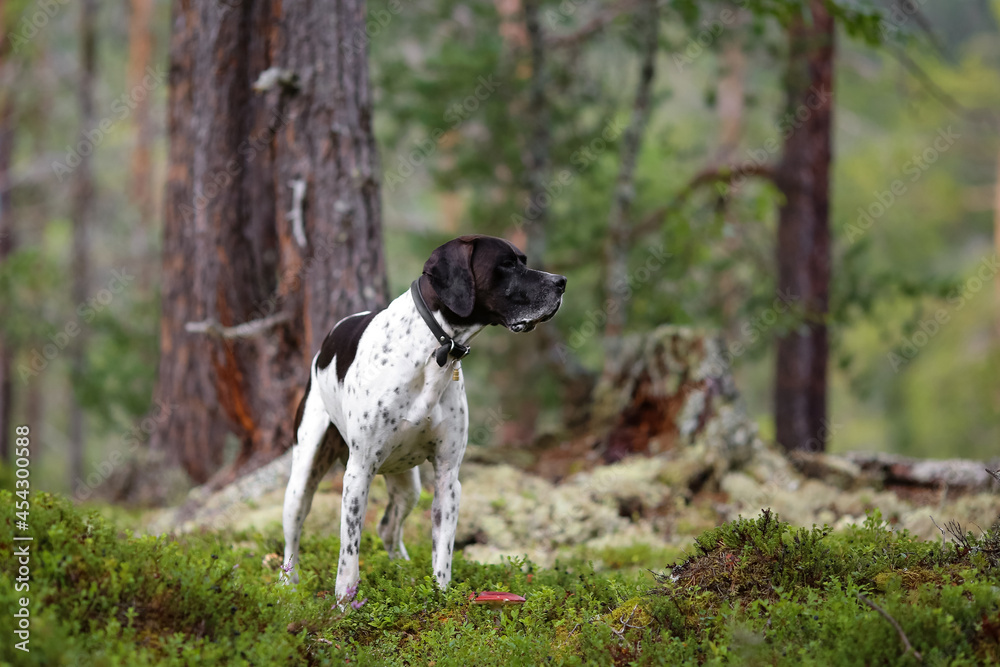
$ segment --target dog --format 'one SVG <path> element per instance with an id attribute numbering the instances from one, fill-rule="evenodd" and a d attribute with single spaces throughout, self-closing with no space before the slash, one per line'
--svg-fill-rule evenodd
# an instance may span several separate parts
<path id="1" fill-rule="evenodd" d="M 469 351 L 469 341 L 486 326 L 498 325 L 520 334 L 553 317 L 561 305 L 567 277 L 527 268 L 525 254 L 505 239 L 470 234 L 438 246 L 424 265 L 422 275 L 383 311 L 358 313 L 344 318 L 332 328 L 312 362 L 309 381 L 296 413 L 292 468 L 282 508 L 285 546 L 282 580 L 297 584 L 300 534 L 318 484 L 335 460 L 344 462 L 340 546 L 335 593 L 341 606 L 356 593 L 359 580 L 359 546 L 370 486 L 376 474 L 384 475 L 389 495 L 388 506 L 377 530 L 391 558 L 410 559 L 402 540 L 402 524 L 419 499 L 420 488 L 418 465 L 430 460 L 435 472 L 432 512 L 432 562 L 434 576 L 441 590 L 449 586 L 461 488 L 457 474 L 467 445 L 469 416 L 460 361 Z"/>

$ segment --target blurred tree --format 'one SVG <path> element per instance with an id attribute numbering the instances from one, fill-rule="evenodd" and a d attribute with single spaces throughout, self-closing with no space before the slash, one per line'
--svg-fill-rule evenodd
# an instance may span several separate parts
<path id="1" fill-rule="evenodd" d="M 331 325 L 347 314 L 383 305 L 386 298 L 377 158 L 372 133 L 364 4 L 359 0 L 345 0 L 334 9 L 325 4 L 251 0 L 239 3 L 175 0 L 170 54 L 169 131 L 170 148 L 165 215 L 160 364 L 156 398 L 172 408 L 170 421 L 153 435 L 152 448 L 173 453 L 194 481 L 206 482 L 223 464 L 226 433 L 234 433 L 240 445 L 232 465 L 214 477 L 219 484 L 274 457 L 291 445 L 293 411 L 305 388 L 310 360 Z"/>
<path id="2" fill-rule="evenodd" d="M 154 226 L 154 199 L 152 193 L 152 173 L 151 150 L 153 131 L 150 115 L 150 107 L 152 100 L 152 91 L 144 89 L 143 81 L 152 65 L 153 39 L 152 25 L 153 15 L 153 0 L 130 0 L 129 33 L 129 47 L 127 77 L 127 90 L 136 100 L 131 119 L 135 138 L 130 163 L 130 198 L 138 208 L 139 216 L 132 232 L 134 248 L 149 248 L 148 237 Z M 139 271 L 137 278 L 142 289 L 148 289 L 151 281 L 151 262 L 141 262 L 138 267 Z"/>
<path id="3" fill-rule="evenodd" d="M 5 2 L 0 1 L 0 80 L 5 84 L 0 87 L 0 264 L 4 263 L 15 247 L 15 235 L 11 203 L 10 169 L 15 135 L 13 129 L 15 87 L 8 85 L 14 74 L 9 58 L 11 47 L 7 34 L 9 8 Z M 0 330 L 0 460 L 6 464 L 10 459 L 14 425 L 11 418 L 13 385 L 11 371 L 15 351 L 2 330 Z"/>
<path id="4" fill-rule="evenodd" d="M 89 262 L 88 229 L 92 221 L 94 202 L 94 186 L 92 170 L 92 148 L 87 151 L 80 151 L 80 161 L 73 173 L 73 199 L 71 215 L 73 230 L 71 273 L 73 304 L 86 303 L 89 292 Z M 95 132 L 94 93 L 96 73 L 97 39 L 97 0 L 83 0 L 80 5 L 79 31 L 80 69 L 77 85 L 78 107 L 81 139 L 89 132 Z M 70 405 L 69 424 L 69 479 L 72 486 L 83 475 L 84 459 L 84 413 L 80 400 L 73 400 Z M 70 344 L 69 357 L 75 387 L 86 372 L 87 331 L 83 328 Z"/>
<path id="5" fill-rule="evenodd" d="M 994 227 L 993 232 L 995 253 L 1000 257 L 1000 151 L 998 151 L 997 158 L 997 165 L 996 178 L 994 186 L 994 204 L 993 217 Z M 995 305 L 995 332 L 997 341 L 1000 341 L 1000 271 L 994 276 Z M 998 412 L 1000 412 L 1000 386 L 998 386 L 997 397 L 997 404 Z"/>
<path id="6" fill-rule="evenodd" d="M 638 24 L 642 32 L 640 36 L 641 46 L 640 74 L 630 121 L 622 140 L 619 169 L 611 204 L 608 223 L 608 239 L 605 245 L 605 275 L 604 302 L 606 317 L 604 332 L 605 352 L 604 373 L 609 376 L 618 364 L 627 313 L 626 299 L 631 290 L 628 284 L 628 252 L 633 222 L 630 218 L 635 195 L 635 169 L 651 110 L 652 89 L 656 61 L 659 50 L 660 17 L 657 0 L 645 0 L 638 15 Z"/>
<path id="7" fill-rule="evenodd" d="M 785 198 L 780 207 L 776 252 L 778 269 L 777 293 L 794 301 L 802 320 L 801 324 L 779 336 L 777 343 L 774 407 L 776 441 L 788 450 L 805 449 L 818 443 L 823 450 L 828 434 L 827 423 L 828 315 L 831 268 L 831 241 L 829 218 L 835 23 L 825 0 L 808 0 L 808 10 L 795 15 L 788 26 L 789 50 L 785 83 L 787 96 L 783 126 L 787 128 L 782 155 L 774 174 L 775 181 Z"/>

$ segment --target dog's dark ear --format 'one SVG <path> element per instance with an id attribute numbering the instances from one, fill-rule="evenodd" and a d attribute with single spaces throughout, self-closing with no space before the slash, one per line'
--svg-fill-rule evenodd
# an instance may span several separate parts
<path id="1" fill-rule="evenodd" d="M 432 287 L 443 304 L 461 318 L 471 315 L 475 300 L 475 287 L 472 269 L 472 257 L 474 249 L 474 239 L 457 238 L 437 248 L 425 263 L 423 273 L 428 276 Z"/>

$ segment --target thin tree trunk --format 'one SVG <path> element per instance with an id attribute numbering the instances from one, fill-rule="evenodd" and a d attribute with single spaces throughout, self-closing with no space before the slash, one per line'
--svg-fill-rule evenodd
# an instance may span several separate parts
<path id="1" fill-rule="evenodd" d="M 152 193 L 151 155 L 152 129 L 150 119 L 150 101 L 152 90 L 143 95 L 136 95 L 137 101 L 131 115 L 134 137 L 134 142 L 130 163 L 130 196 L 139 213 L 138 219 L 132 227 L 132 250 L 139 260 L 136 266 L 137 287 L 144 291 L 152 284 L 151 265 L 146 256 L 149 248 L 149 235 L 154 226 L 154 201 Z M 153 0 L 130 0 L 129 37 L 129 62 L 127 74 L 127 88 L 130 93 L 140 90 L 152 62 L 153 39 L 152 28 Z"/>
<path id="2" fill-rule="evenodd" d="M 234 464 L 214 479 L 220 484 L 277 456 L 291 444 L 294 409 L 306 386 L 310 360 L 330 327 L 344 315 L 385 304 L 387 290 L 382 245 L 377 156 L 372 131 L 372 110 L 362 0 L 341 0 L 334 5 L 257 0 L 223 4 L 213 0 L 174 0 L 168 126 L 170 149 L 165 215 L 160 364 L 156 398 L 172 407 L 171 419 L 153 435 L 151 447 L 171 453 L 195 481 L 204 482 L 222 466 L 224 437 L 233 432 L 241 445 Z M 188 323 L 213 321 L 227 327 L 279 314 L 285 315 L 254 338 L 235 340 L 186 331 Z"/>
<path id="3" fill-rule="evenodd" d="M 735 35 L 728 38 L 723 48 L 721 59 L 721 70 L 717 86 L 717 110 L 720 122 L 720 131 L 716 162 L 721 165 L 731 164 L 743 136 L 745 108 L 745 82 L 747 65 L 743 41 Z"/>
<path id="4" fill-rule="evenodd" d="M 10 170 L 14 136 L 13 117 L 15 86 L 5 86 L 0 92 L 0 266 L 15 249 L 15 232 L 11 207 L 10 182 Z M 0 460 L 7 464 L 10 460 L 14 429 L 11 411 L 13 407 L 12 395 L 13 385 L 11 373 L 15 351 L 0 330 Z M 9 82 L 9 62 L 10 44 L 6 36 L 5 13 L 7 9 L 4 2 L 0 0 L 0 78 Z"/>
<path id="5" fill-rule="evenodd" d="M 622 138 L 621 161 L 609 216 L 609 238 L 605 247 L 605 303 L 607 316 L 604 335 L 606 344 L 605 373 L 614 367 L 618 357 L 626 319 L 627 271 L 627 257 L 630 235 L 630 212 L 635 195 L 634 172 L 644 132 L 650 113 L 652 87 L 659 39 L 659 10 L 656 0 L 645 0 L 638 16 L 638 22 L 641 30 L 642 56 L 639 81 L 630 122 Z"/>
<path id="6" fill-rule="evenodd" d="M 736 153 L 743 136 L 745 105 L 745 83 L 747 64 L 743 41 L 738 37 L 740 30 L 734 30 L 725 43 L 721 57 L 721 71 L 717 86 L 717 111 L 719 118 L 719 144 L 717 148 L 715 161 L 720 167 L 734 163 Z M 717 281 L 723 319 L 729 325 L 727 333 L 734 336 L 739 325 L 737 314 L 740 305 L 745 298 L 740 289 L 741 282 L 737 276 L 737 267 L 722 270 Z M 720 251 L 727 256 L 737 256 L 742 240 L 736 235 L 725 235 L 720 242 Z M 732 214 L 726 208 L 723 213 L 731 220 Z M 738 227 L 738 221 L 732 220 L 733 227 Z"/>
<path id="7" fill-rule="evenodd" d="M 796 16 L 789 26 L 790 53 L 786 84 L 787 94 L 786 120 L 793 129 L 785 141 L 783 155 L 774 179 L 786 198 L 779 211 L 777 254 L 779 292 L 797 300 L 803 320 L 801 325 L 778 339 L 774 410 L 777 441 L 788 450 L 823 450 L 826 445 L 828 339 L 826 322 L 831 274 L 829 215 L 834 49 L 834 21 L 823 0 L 810 0 L 808 17 Z"/>
<path id="8" fill-rule="evenodd" d="M 995 252 L 1000 257 L 1000 152 L 998 152 L 997 163 L 997 173 L 994 196 L 994 234 Z M 995 276 L 995 330 L 998 343 L 1000 343 L 1000 272 Z"/>
<path id="9" fill-rule="evenodd" d="M 86 302 L 89 286 L 88 229 L 92 217 L 93 199 L 93 184 L 91 158 L 91 150 L 81 156 L 81 160 L 74 172 L 73 206 L 72 215 L 73 237 L 71 266 L 73 285 L 71 292 L 73 304 Z M 97 5 L 96 0 L 82 0 L 80 7 L 81 12 L 79 28 L 80 48 L 80 70 L 77 91 L 81 133 L 93 130 L 95 117 L 93 95 L 96 61 L 96 21 Z M 83 410 L 74 396 L 70 404 L 69 427 L 70 469 L 69 474 L 71 488 L 83 474 L 85 435 Z M 74 385 L 85 374 L 86 330 L 81 330 L 71 343 L 70 352 L 71 371 Z"/>
<path id="10" fill-rule="evenodd" d="M 545 183 L 550 167 L 550 140 L 548 124 L 548 102 L 546 94 L 546 71 L 543 29 L 539 14 L 538 0 L 525 0 L 522 7 L 517 7 L 515 2 L 506 3 L 505 11 L 518 10 L 514 17 L 516 25 L 505 21 L 502 27 L 502 33 L 514 47 L 515 57 L 522 58 L 527 49 L 531 70 L 528 92 L 528 103 L 524 117 L 526 130 L 522 138 L 521 160 L 524 168 L 523 185 L 529 204 L 525 209 L 530 212 L 512 231 L 513 241 L 524 249 L 532 265 L 539 268 L 544 267 L 546 247 L 546 224 L 548 216 L 549 196 L 545 191 Z M 540 408 L 539 389 L 533 385 L 520 392 L 509 392 L 511 404 L 508 408 L 519 417 L 505 423 L 499 433 L 501 446 L 529 445 L 534 441 Z M 499 370 L 496 379 L 499 386 L 510 388 L 532 374 L 542 361 L 544 338 L 537 336 L 517 341 L 518 352 L 511 364 Z"/>
<path id="11" fill-rule="evenodd" d="M 525 233 L 527 237 L 527 249 L 538 262 L 542 262 L 546 251 L 546 232 L 545 228 L 549 208 L 544 199 L 548 195 L 544 189 L 550 168 L 550 147 L 549 110 L 546 96 L 547 82 L 544 45 L 545 38 L 540 20 L 538 0 L 524 0 L 524 16 L 530 51 L 531 75 L 527 113 L 528 120 L 531 125 L 524 159 L 529 200 L 534 206 L 528 209 L 533 212 L 537 211 L 537 215 L 527 218 Z"/>

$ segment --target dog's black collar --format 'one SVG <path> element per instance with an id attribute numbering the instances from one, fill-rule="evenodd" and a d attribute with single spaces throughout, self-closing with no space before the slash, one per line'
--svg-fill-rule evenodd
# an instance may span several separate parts
<path id="1" fill-rule="evenodd" d="M 443 343 L 434 353 L 435 359 L 439 366 L 443 367 L 446 363 L 449 355 L 457 360 L 461 359 L 468 354 L 471 348 L 458 343 L 444 331 L 433 316 L 425 302 L 419 287 L 420 277 L 411 283 L 410 292 L 418 312 L 438 342 Z"/>

